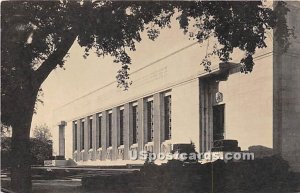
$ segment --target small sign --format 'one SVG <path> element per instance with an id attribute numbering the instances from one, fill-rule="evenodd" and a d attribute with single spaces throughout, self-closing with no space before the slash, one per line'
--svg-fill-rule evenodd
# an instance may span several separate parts
<path id="1" fill-rule="evenodd" d="M 217 92 L 215 96 L 216 102 L 219 103 L 223 101 L 223 93 L 219 92 Z"/>

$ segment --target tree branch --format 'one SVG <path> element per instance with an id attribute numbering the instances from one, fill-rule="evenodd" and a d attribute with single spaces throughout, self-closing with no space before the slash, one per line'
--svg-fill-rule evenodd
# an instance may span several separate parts
<path id="1" fill-rule="evenodd" d="M 46 79 L 53 69 L 55 69 L 57 65 L 61 62 L 66 55 L 76 39 L 77 35 L 77 34 L 72 31 L 68 31 L 63 37 L 62 41 L 58 45 L 54 52 L 47 58 L 35 72 L 35 74 L 36 80 L 38 84 L 42 84 L 45 79 Z"/>

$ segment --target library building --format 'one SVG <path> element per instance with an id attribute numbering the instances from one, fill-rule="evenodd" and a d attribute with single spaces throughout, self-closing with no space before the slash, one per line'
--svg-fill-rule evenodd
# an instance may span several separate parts
<path id="1" fill-rule="evenodd" d="M 149 53 L 153 59 L 151 63 L 147 63 L 139 69 L 130 72 L 130 78 L 133 82 L 128 91 L 124 91 L 114 82 L 104 86 L 59 108 L 54 111 L 54 151 L 58 154 L 74 161 L 78 165 L 91 165 L 98 166 L 136 164 L 143 164 L 143 160 L 130 160 L 130 151 L 144 151 L 156 153 L 169 153 L 193 142 L 196 152 L 203 153 L 213 151 L 243 151 L 248 152 L 254 150 L 266 151 L 272 150 L 272 154 L 279 154 L 288 161 L 292 169 L 300 172 L 300 55 L 300 42 L 299 9 L 298 4 L 289 3 L 290 11 L 287 16 L 288 24 L 295 27 L 295 33 L 298 37 L 291 45 L 288 51 L 284 53 L 277 52 L 278 46 L 274 38 L 268 37 L 267 48 L 258 50 L 254 57 L 255 66 L 253 72 L 246 74 L 240 72 L 241 66 L 240 59 L 225 64 L 213 58 L 210 72 L 205 71 L 203 66 L 199 65 L 201 61 L 205 56 L 205 52 L 199 51 L 199 43 L 192 43 L 173 52 L 166 52 L 165 56 L 157 58 L 155 53 Z M 237 141 L 236 147 L 229 148 L 215 147 L 215 141 L 227 141 Z"/>

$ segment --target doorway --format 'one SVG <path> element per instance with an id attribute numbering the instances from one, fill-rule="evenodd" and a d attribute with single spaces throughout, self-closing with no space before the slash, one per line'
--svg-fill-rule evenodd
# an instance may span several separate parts
<path id="1" fill-rule="evenodd" d="M 213 141 L 217 140 L 221 140 L 224 139 L 224 122 L 225 104 L 220 104 L 222 105 L 217 105 L 213 106 Z"/>

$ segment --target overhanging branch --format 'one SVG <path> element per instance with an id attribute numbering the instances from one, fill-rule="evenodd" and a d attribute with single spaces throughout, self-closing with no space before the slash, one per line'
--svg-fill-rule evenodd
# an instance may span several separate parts
<path id="1" fill-rule="evenodd" d="M 66 32 L 62 39 L 61 43 L 59 44 L 55 50 L 41 65 L 35 72 L 36 76 L 36 80 L 38 84 L 40 84 L 46 79 L 53 69 L 55 69 L 57 65 L 61 62 L 66 55 L 76 39 L 77 35 L 77 34 L 72 31 L 67 31 L 69 32 Z"/>

